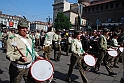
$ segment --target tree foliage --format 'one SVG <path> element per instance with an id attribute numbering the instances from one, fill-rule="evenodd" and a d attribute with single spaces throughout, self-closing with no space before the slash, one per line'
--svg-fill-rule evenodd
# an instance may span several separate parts
<path id="1" fill-rule="evenodd" d="M 56 19 L 54 21 L 54 27 L 57 31 L 57 29 L 62 29 L 60 30 L 64 29 L 69 30 L 71 27 L 72 26 L 70 21 L 68 17 L 67 17 L 61 12 L 60 11 L 57 15 Z"/>

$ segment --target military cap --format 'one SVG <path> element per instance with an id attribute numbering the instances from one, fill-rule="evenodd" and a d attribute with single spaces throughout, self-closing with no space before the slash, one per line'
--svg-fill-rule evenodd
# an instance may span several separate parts
<path id="1" fill-rule="evenodd" d="M 79 35 L 80 33 L 80 31 L 74 31 L 74 35 Z"/>
<path id="2" fill-rule="evenodd" d="M 59 29 L 57 29 L 56 32 L 61 32 L 61 30 Z"/>
<path id="3" fill-rule="evenodd" d="M 80 31 L 74 31 L 74 38 L 78 37 L 76 36 L 80 34 Z"/>
<path id="4" fill-rule="evenodd" d="M 109 32 L 110 30 L 106 28 L 105 29 L 104 27 L 103 32 Z"/>
<path id="5" fill-rule="evenodd" d="M 26 18 L 24 17 L 25 18 L 20 18 L 18 22 L 18 27 L 24 27 L 28 28 L 29 26 L 28 27 L 28 22 Z"/>

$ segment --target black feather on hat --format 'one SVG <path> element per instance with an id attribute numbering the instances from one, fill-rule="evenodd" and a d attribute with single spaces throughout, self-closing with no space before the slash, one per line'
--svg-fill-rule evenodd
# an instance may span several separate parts
<path id="1" fill-rule="evenodd" d="M 23 27 L 28 28 L 29 27 L 27 19 L 23 16 L 23 18 L 19 19 L 18 23 L 18 27 Z"/>

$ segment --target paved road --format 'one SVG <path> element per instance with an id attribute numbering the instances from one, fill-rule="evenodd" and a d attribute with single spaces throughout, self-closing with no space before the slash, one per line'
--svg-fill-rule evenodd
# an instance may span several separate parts
<path id="1" fill-rule="evenodd" d="M 120 62 L 119 65 L 120 68 L 113 68 L 114 72 L 119 73 L 116 76 L 112 77 L 108 76 L 108 74 L 104 66 L 102 66 L 100 67 L 100 71 L 103 73 L 99 75 L 94 73 L 90 71 L 87 71 L 85 72 L 87 77 L 90 82 L 91 83 L 119 83 L 120 79 L 122 76 L 122 72 L 123 72 L 122 68 L 122 64 Z M 54 75 L 54 81 L 53 79 L 52 83 L 68 83 L 65 81 L 67 74 L 67 73 L 69 66 L 70 56 L 65 56 L 63 51 L 63 56 L 62 54 L 60 62 L 55 62 L 53 59 L 53 52 L 51 52 L 51 62 L 53 63 L 54 67 L 55 74 Z M 3 71 L 0 75 L 0 83 L 9 83 L 9 78 L 8 71 L 9 63 L 10 63 L 6 58 L 5 53 L 2 52 L 2 50 L 0 50 L 0 67 L 1 71 Z M 77 68 L 78 67 L 76 67 L 73 72 L 72 76 L 70 77 L 73 79 L 73 83 L 83 83 L 79 72 Z M 42 52 L 39 52 L 40 55 L 42 55 Z M 24 83 L 23 79 L 21 82 L 22 83 Z"/>

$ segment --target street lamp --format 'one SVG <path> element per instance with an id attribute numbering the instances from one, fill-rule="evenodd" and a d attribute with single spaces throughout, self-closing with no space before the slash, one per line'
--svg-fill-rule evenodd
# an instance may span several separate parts
<path id="1" fill-rule="evenodd" d="M 46 18 L 48 25 L 49 26 L 50 26 L 50 22 L 52 22 L 52 17 L 51 19 L 49 15 L 48 18 Z"/>

